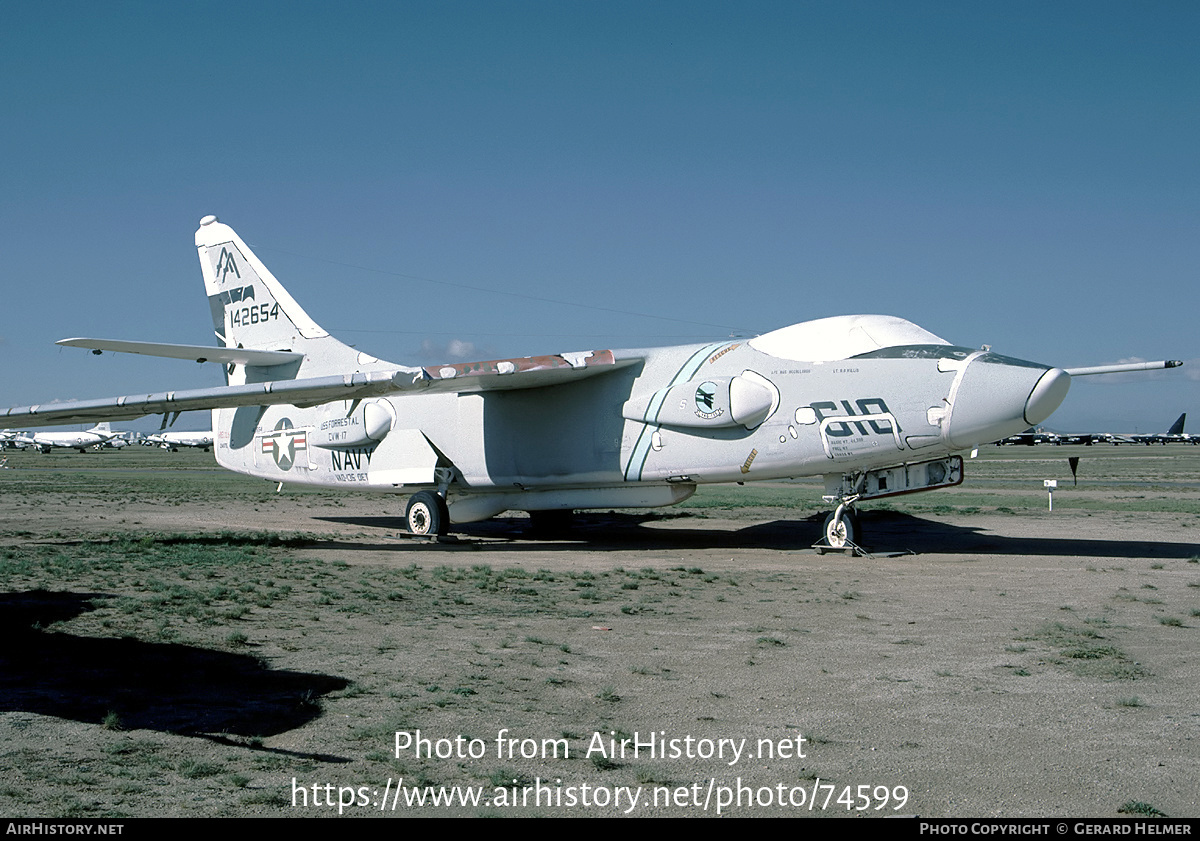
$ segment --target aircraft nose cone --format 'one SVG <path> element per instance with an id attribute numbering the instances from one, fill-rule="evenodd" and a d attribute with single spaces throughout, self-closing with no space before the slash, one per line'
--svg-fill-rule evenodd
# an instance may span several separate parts
<path id="1" fill-rule="evenodd" d="M 1053 368 L 1046 372 L 1037 382 L 1027 399 L 1024 411 L 1024 419 L 1031 426 L 1039 424 L 1048 418 L 1062 403 L 1070 387 L 1071 377 L 1067 372 L 1059 368 Z"/>
<path id="2" fill-rule="evenodd" d="M 989 353 L 972 359 L 960 375 L 960 379 L 952 393 L 951 406 L 946 438 L 954 448 L 966 449 L 1006 437 L 1043 421 L 1062 403 L 1070 384 L 1070 376 L 1062 370 Z"/>

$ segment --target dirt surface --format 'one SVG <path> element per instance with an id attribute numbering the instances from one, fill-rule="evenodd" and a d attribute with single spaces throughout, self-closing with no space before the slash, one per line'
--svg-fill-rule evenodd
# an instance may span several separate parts
<path id="1" fill-rule="evenodd" d="M 730 815 L 1114 816 L 1131 806 L 1176 817 L 1200 815 L 1200 544 L 1200 517 L 1189 511 L 1122 510 L 1118 497 L 1147 497 L 1117 480 L 1090 490 L 1099 508 L 1055 510 L 977 505 L 932 513 L 866 510 L 862 520 L 872 559 L 813 552 L 823 514 L 771 508 L 711 508 L 646 515 L 588 514 L 562 537 L 535 538 L 518 515 L 478 524 L 439 544 L 402 535 L 398 499 L 221 489 L 214 505 L 144 478 L 110 480 L 118 499 L 90 481 L 4 475 L 0 544 L 9 557 L 4 594 L 37 663 L 11 661 L 0 695 L 0 811 L 8 815 L 327 815 L 375 815 L 713 815 Z M 222 530 L 307 534 L 293 545 L 250 547 L 252 561 L 206 573 L 228 590 L 213 604 L 232 605 L 236 591 L 259 594 L 226 620 L 150 614 L 157 575 L 128 560 L 55 579 L 31 560 L 130 535 L 198 535 Z M 1194 500 L 1197 455 L 1172 453 L 1182 478 L 1156 484 L 1150 496 Z M 406 806 L 412 790 L 479 790 L 481 805 Z M 255 718 L 247 711 L 290 689 L 293 679 L 305 687 L 300 712 Z M 201 567 L 182 565 L 160 573 L 171 587 L 196 589 Z M 100 659 L 98 683 L 63 679 L 61 668 Z M 189 688 L 169 664 L 184 671 L 237 674 Z M 136 683 L 140 706 L 116 691 L 121 683 Z M 431 757 L 407 745 L 419 729 Z"/>

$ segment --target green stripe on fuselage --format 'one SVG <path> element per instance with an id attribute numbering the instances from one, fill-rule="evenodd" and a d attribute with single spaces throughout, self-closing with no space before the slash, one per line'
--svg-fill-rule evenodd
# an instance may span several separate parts
<path id="1" fill-rule="evenodd" d="M 706 359 L 728 343 L 718 342 L 704 347 L 695 352 L 679 370 L 666 387 L 658 391 L 648 405 L 643 417 L 645 424 L 634 447 L 625 470 L 625 481 L 639 481 L 651 447 L 652 437 L 657 419 L 668 389 L 692 378 Z"/>

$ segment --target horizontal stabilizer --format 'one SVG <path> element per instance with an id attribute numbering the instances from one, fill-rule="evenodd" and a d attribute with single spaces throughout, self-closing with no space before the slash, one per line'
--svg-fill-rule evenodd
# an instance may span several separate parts
<path id="1" fill-rule="evenodd" d="M 157 357 L 193 360 L 197 362 L 212 362 L 262 366 L 271 366 L 297 361 L 303 358 L 303 354 L 290 351 L 257 350 L 196 345 L 172 344 L 89 338 L 68 338 L 55 343 L 62 346 L 86 348 L 94 350 L 138 354 Z"/>

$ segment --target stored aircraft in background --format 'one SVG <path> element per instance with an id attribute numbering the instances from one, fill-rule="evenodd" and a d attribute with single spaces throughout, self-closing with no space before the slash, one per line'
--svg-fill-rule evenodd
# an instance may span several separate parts
<path id="1" fill-rule="evenodd" d="M 1171 427 L 1165 436 L 1165 443 L 1189 443 L 1195 445 L 1200 443 L 1200 437 L 1184 431 L 1186 416 L 1184 412 Z"/>
<path id="2" fill-rule="evenodd" d="M 1194 436 L 1184 432 L 1186 413 L 1182 413 L 1166 433 L 1140 433 L 1106 434 L 1104 439 L 1113 444 L 1131 443 L 1150 444 L 1186 443 L 1196 444 L 1200 442 L 1200 436 Z"/>
<path id="3" fill-rule="evenodd" d="M 1182 413 L 1166 433 L 1058 433 L 1031 428 L 1022 433 L 1016 434 L 997 441 L 997 445 L 1036 445 L 1040 444 L 1067 445 L 1081 444 L 1089 447 L 1095 443 L 1128 444 L 1137 444 L 1200 443 L 1200 436 L 1195 436 L 1184 432 L 1186 413 Z"/>
<path id="4" fill-rule="evenodd" d="M 195 448 L 201 448 L 206 452 L 212 448 L 215 438 L 211 429 L 206 431 L 182 432 L 161 432 L 149 435 L 143 439 L 143 443 L 175 451 L 182 447 Z"/>
<path id="5" fill-rule="evenodd" d="M 89 448 L 96 448 L 121 442 L 118 446 L 125 446 L 124 440 L 118 437 L 121 433 L 111 431 L 109 422 L 100 422 L 89 430 L 74 432 L 40 432 L 28 437 L 27 442 L 45 454 L 56 448 L 75 449 L 84 454 Z"/>
<path id="6" fill-rule="evenodd" d="M 646 349 L 590 351 L 413 368 L 377 359 L 335 340 L 304 311 L 233 230 L 210 215 L 202 219 L 195 238 L 219 348 L 87 338 L 64 340 L 59 344 L 221 363 L 227 386 L 32 406 L 0 412 L 11 424 L 42 425 L 212 409 L 218 463 L 232 470 L 278 482 L 406 494 L 408 527 L 416 534 L 443 534 L 450 524 L 483 520 L 509 509 L 532 512 L 670 505 L 689 498 L 701 484 L 744 482 L 822 475 L 831 508 L 823 533 L 829 545 L 844 546 L 857 540 L 856 505 L 864 500 L 960 484 L 963 474 L 962 452 L 1042 423 L 1063 401 L 1073 376 L 1177 366 L 1171 362 L 1064 369 L 953 344 L 900 317 L 849 314 L 796 324 L 749 339 Z"/>
<path id="7" fill-rule="evenodd" d="M 32 445 L 30 437 L 26 432 L 6 429 L 0 431 L 0 449 L 24 449 Z"/>
<path id="8" fill-rule="evenodd" d="M 1058 435 L 1053 433 L 1031 427 L 1023 432 L 1008 436 L 995 442 L 997 446 L 1016 445 L 1033 446 L 1048 443 L 1058 443 Z"/>

